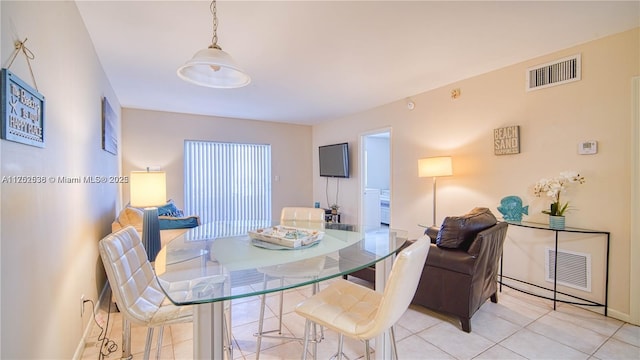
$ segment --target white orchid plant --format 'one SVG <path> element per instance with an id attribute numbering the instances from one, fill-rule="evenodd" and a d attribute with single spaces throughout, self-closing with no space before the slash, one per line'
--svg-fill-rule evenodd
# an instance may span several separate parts
<path id="1" fill-rule="evenodd" d="M 554 216 L 564 216 L 565 211 L 568 209 L 569 202 L 561 203 L 560 198 L 561 193 L 566 192 L 567 187 L 572 183 L 583 184 L 585 181 L 584 177 L 575 171 L 564 171 L 566 172 L 561 172 L 559 176 L 554 178 L 548 179 L 544 178 L 539 180 L 535 185 L 533 190 L 535 195 L 540 198 L 543 195 L 550 197 L 553 201 L 549 210 L 543 210 L 542 213 L 548 214 Z"/>

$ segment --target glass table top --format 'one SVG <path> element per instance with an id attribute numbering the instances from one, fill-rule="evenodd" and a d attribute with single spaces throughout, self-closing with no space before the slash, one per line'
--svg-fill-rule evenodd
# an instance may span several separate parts
<path id="1" fill-rule="evenodd" d="M 606 231 L 596 230 L 580 228 L 570 227 L 566 227 L 563 229 L 556 229 L 550 228 L 548 224 L 537 223 L 533 222 L 525 221 L 506 221 L 508 224 L 516 226 L 531 228 L 546 230 L 556 231 L 561 232 L 566 232 L 589 233 L 600 233 L 604 234 L 609 232 Z"/>
<path id="2" fill-rule="evenodd" d="M 359 226 L 342 226 L 338 229 L 326 228 L 322 240 L 311 246 L 300 249 L 271 249 L 254 245 L 248 235 L 248 231 L 271 226 L 271 223 L 259 222 L 222 222 L 205 224 L 189 230 L 163 247 L 155 259 L 155 270 L 161 287 L 171 301 L 177 305 L 201 304 L 273 292 L 306 285 L 347 274 L 372 265 L 396 252 L 407 241 L 407 231 L 384 228 L 366 228 Z M 264 281 L 284 277 L 286 281 Z"/>

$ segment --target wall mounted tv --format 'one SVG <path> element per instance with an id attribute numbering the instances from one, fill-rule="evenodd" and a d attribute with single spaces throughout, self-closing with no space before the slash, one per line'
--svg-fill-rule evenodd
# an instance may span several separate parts
<path id="1" fill-rule="evenodd" d="M 336 144 L 321 146 L 319 148 L 319 164 L 320 176 L 325 177 L 349 178 L 349 162 L 348 143 L 339 143 L 341 144 Z"/>

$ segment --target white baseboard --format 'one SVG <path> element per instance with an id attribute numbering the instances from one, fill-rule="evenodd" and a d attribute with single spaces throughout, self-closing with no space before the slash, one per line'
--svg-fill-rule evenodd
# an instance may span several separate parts
<path id="1" fill-rule="evenodd" d="M 631 316 L 627 313 L 623 313 L 619 311 L 609 308 L 608 311 L 608 316 L 625 322 L 633 324 L 633 323 Z M 638 324 L 634 324 L 635 325 L 640 325 Z"/>

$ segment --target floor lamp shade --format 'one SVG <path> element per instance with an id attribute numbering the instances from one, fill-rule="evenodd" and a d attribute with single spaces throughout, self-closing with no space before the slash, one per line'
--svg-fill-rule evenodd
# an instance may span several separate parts
<path id="1" fill-rule="evenodd" d="M 419 169 L 419 177 L 429 177 L 450 176 L 453 174 L 452 169 L 452 158 L 449 156 L 445 156 L 441 157 L 435 157 L 419 159 L 418 167 Z"/>
<path id="2" fill-rule="evenodd" d="M 434 157 L 419 159 L 418 166 L 419 177 L 433 177 L 433 226 L 436 226 L 436 178 L 442 176 L 449 176 L 453 175 L 452 166 L 452 158 L 449 156 L 443 156 L 441 157 Z"/>
<path id="3" fill-rule="evenodd" d="M 143 224 L 142 241 L 147 253 L 149 261 L 153 262 L 161 247 L 160 231 L 157 206 L 165 204 L 166 200 L 166 176 L 165 172 L 153 171 L 139 171 L 130 173 L 130 205 L 134 207 L 144 207 Z"/>

